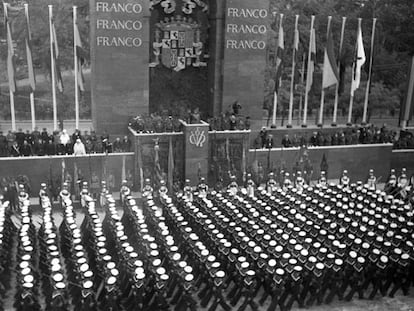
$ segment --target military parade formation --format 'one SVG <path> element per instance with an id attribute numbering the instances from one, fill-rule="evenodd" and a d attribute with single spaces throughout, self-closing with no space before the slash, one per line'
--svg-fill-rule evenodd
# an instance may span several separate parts
<path id="1" fill-rule="evenodd" d="M 35 219 L 28 194 L 21 187 L 17 212 L 12 210 L 7 201 L 0 201 L 0 311 L 13 307 L 17 310 L 236 310 L 289 310 L 295 306 L 302 308 L 322 304 L 329 304 L 337 300 L 374 299 L 382 296 L 407 295 L 414 282 L 414 228 L 412 204 L 402 191 L 410 191 L 409 181 L 404 170 L 397 178 L 392 171 L 383 191 L 377 189 L 374 173 L 371 169 L 366 183 L 352 183 L 344 170 L 338 184 L 329 184 L 323 172 L 315 185 L 307 185 L 299 173 L 292 182 L 287 174 L 282 182 L 277 182 L 271 173 L 265 184 L 256 186 L 248 176 L 245 185 L 239 186 L 235 178 L 222 191 L 210 190 L 203 177 L 194 188 L 187 179 L 181 192 L 170 193 L 163 182 L 158 190 L 152 188 L 150 180 L 146 180 L 141 196 L 135 199 L 125 180 L 121 185 L 119 200 L 115 200 L 103 181 L 99 198 L 93 198 L 88 189 L 88 182 L 83 183 L 79 201 L 73 201 L 67 185 L 63 184 L 58 203 L 50 201 L 46 185 L 42 184 L 38 197 L 41 208 L 40 223 Z"/>

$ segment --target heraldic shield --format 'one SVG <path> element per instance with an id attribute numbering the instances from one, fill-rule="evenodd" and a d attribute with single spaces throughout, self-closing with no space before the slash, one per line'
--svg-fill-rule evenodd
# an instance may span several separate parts
<path id="1" fill-rule="evenodd" d="M 203 44 L 200 40 L 200 30 L 198 24 L 186 18 L 180 19 L 171 18 L 159 23 L 156 26 L 153 47 L 154 54 L 156 58 L 154 62 L 150 64 L 151 67 L 155 67 L 161 63 L 168 68 L 178 71 L 182 70 L 190 66 L 198 67 L 207 65 L 199 60 L 202 52 Z"/>

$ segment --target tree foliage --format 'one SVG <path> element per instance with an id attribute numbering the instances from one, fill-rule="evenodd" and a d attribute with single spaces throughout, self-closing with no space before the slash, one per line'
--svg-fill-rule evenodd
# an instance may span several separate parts
<path id="1" fill-rule="evenodd" d="M 85 50 L 89 52 L 89 2 L 85 0 L 63 0 L 57 1 L 39 0 L 29 2 L 29 7 L 30 25 L 32 37 L 32 57 L 35 68 L 39 71 L 48 74 L 50 70 L 50 46 L 49 15 L 48 5 L 53 3 L 53 11 L 55 27 L 59 46 L 60 61 L 63 68 L 71 68 L 73 65 L 73 7 L 75 4 L 78 8 L 78 26 Z M 13 41 L 15 42 L 15 52 L 17 56 L 17 60 L 18 78 L 26 76 L 26 56 L 25 51 L 26 21 L 23 6 L 23 2 L 10 1 L 9 18 L 11 24 Z M 2 61 L 5 61 L 7 54 L 7 44 L 1 44 L 0 54 Z M 6 32 L 3 22 L 0 25 L 0 38 L 4 40 Z M 3 16 L 3 6 L 0 7 L 1 13 Z"/>

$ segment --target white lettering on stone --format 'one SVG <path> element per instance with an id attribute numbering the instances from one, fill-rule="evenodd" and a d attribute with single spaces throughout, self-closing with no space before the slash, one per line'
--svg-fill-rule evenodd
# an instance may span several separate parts
<path id="1" fill-rule="evenodd" d="M 135 30 L 137 31 L 142 29 L 142 25 L 141 21 L 137 20 L 113 20 L 97 19 L 96 22 L 97 26 L 96 24 L 97 29 L 112 30 Z"/>
<path id="2" fill-rule="evenodd" d="M 265 34 L 267 33 L 267 29 L 266 25 L 256 25 L 238 24 L 234 24 L 228 23 L 226 31 L 229 33 L 234 33 L 253 34 Z"/>
<path id="3" fill-rule="evenodd" d="M 139 47 L 142 45 L 142 41 L 140 38 L 136 37 L 113 37 L 101 36 L 97 36 L 96 38 L 96 42 L 97 46 L 110 47 Z"/>
<path id="4" fill-rule="evenodd" d="M 229 49 L 245 49 L 262 50 L 266 48 L 266 43 L 265 41 L 257 40 L 232 40 L 228 39 L 227 41 L 226 39 L 226 48 Z"/>
<path id="5" fill-rule="evenodd" d="M 267 18 L 268 14 L 268 11 L 264 9 L 255 9 L 245 8 L 247 9 L 241 8 L 228 8 L 227 12 L 227 16 L 241 18 L 239 17 L 246 18 L 257 18 L 255 19 L 263 18 Z"/>
<path id="6" fill-rule="evenodd" d="M 122 13 L 139 14 L 141 13 L 143 9 L 140 3 L 110 3 L 101 1 L 97 1 L 99 2 L 96 2 L 96 11 L 98 12 L 111 13 Z"/>

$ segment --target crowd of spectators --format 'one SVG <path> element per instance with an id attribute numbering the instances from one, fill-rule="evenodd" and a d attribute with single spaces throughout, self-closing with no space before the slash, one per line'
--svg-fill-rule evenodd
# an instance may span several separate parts
<path id="1" fill-rule="evenodd" d="M 110 141 L 109 133 L 105 132 L 101 135 L 97 135 L 95 131 L 86 131 L 82 134 L 78 129 L 70 135 L 65 129 L 61 131 L 48 132 L 45 127 L 41 133 L 37 128 L 31 132 L 28 129 L 25 134 L 21 128 L 16 132 L 9 130 L 6 135 L 0 130 L 0 157 L 38 156 L 53 155 L 64 155 L 68 154 L 81 155 L 97 153 L 128 152 L 131 150 L 131 141 L 126 135 L 122 139 L 118 136 L 114 141 Z"/>
<path id="2" fill-rule="evenodd" d="M 394 143 L 394 149 L 414 149 L 414 135 L 412 132 L 404 130 L 401 130 L 398 138 Z"/>
<path id="3" fill-rule="evenodd" d="M 294 134 L 292 135 L 286 134 L 281 141 L 279 146 L 286 148 L 305 146 L 324 146 L 347 145 L 366 144 L 389 143 L 394 143 L 397 135 L 397 132 L 389 130 L 385 124 L 380 128 L 376 126 L 370 125 L 368 126 L 357 126 L 344 129 L 339 129 L 333 132 L 321 130 L 313 132 L 310 138 L 307 134 L 301 135 Z M 276 147 L 273 136 L 265 127 L 259 132 L 259 134 L 255 141 L 255 148 L 271 148 Z"/>

